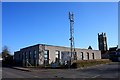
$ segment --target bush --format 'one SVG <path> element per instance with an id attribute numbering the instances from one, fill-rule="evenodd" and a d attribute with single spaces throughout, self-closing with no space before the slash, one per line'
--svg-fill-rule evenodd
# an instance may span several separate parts
<path id="1" fill-rule="evenodd" d="M 99 60 L 81 60 L 73 61 L 71 67 L 71 68 L 75 68 L 86 67 L 100 64 L 105 64 L 111 62 L 110 60 L 106 59 L 103 59 Z"/>

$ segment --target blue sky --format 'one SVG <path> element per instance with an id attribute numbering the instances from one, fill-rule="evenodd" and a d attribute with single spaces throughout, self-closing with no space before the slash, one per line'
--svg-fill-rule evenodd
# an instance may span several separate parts
<path id="1" fill-rule="evenodd" d="M 74 27 L 75 47 L 84 48 L 88 48 L 89 45 L 91 45 L 93 49 L 98 49 L 98 42 L 97 37 L 98 39 L 98 33 L 106 32 L 107 38 L 108 47 L 116 46 L 118 43 L 118 3 L 112 2 L 70 2 L 72 3 L 64 2 L 63 3 L 57 2 L 49 2 L 45 3 L 41 2 L 30 2 L 23 3 L 21 2 L 15 3 L 3 3 L 2 6 L 2 46 L 7 45 L 10 49 L 12 55 L 14 51 L 15 51 L 27 46 L 36 44 L 40 43 L 54 45 L 65 46 L 69 46 L 70 44 L 69 37 L 70 37 L 68 13 L 69 11 L 74 12 L 74 21 L 75 19 Z"/>

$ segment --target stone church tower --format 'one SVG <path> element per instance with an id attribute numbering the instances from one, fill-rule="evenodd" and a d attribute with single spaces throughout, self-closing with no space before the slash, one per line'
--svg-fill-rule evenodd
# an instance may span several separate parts
<path id="1" fill-rule="evenodd" d="M 98 32 L 98 44 L 99 50 L 103 51 L 107 51 L 107 40 L 106 33 L 99 34 Z"/>

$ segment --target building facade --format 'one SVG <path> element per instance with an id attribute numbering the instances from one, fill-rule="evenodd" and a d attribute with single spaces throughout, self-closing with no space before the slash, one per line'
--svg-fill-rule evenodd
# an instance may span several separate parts
<path id="1" fill-rule="evenodd" d="M 103 51 L 107 51 L 107 40 L 106 33 L 99 34 L 98 32 L 98 44 L 99 50 Z"/>
<path id="2" fill-rule="evenodd" d="M 20 49 L 20 51 L 18 51 L 14 52 L 14 59 L 16 62 L 17 63 L 22 65 L 23 66 L 33 66 L 48 65 L 52 63 L 63 64 L 64 64 L 71 59 L 71 57 L 70 48 L 68 47 L 56 46 L 50 45 L 40 44 L 36 44 L 38 45 L 31 46 L 24 48 Z M 101 59 L 101 51 L 97 50 L 85 49 L 75 48 L 75 51 L 77 52 L 75 52 L 77 56 L 77 60 L 90 60 L 97 59 Z"/>

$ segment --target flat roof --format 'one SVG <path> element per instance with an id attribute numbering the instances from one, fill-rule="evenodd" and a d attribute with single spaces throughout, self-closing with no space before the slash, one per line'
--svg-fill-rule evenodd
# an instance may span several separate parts
<path id="1" fill-rule="evenodd" d="M 63 46 L 58 46 L 54 45 L 42 44 L 37 44 L 33 45 L 27 47 L 19 49 L 21 50 L 26 49 L 32 47 L 41 45 L 43 46 L 47 46 L 60 47 L 65 48 L 69 48 L 71 47 Z M 88 50 L 92 50 L 94 49 L 85 49 L 79 48 L 75 48 L 75 49 Z M 101 50 L 93 50 L 95 51 L 99 51 Z M 18 52 L 20 51 L 15 51 Z"/>

